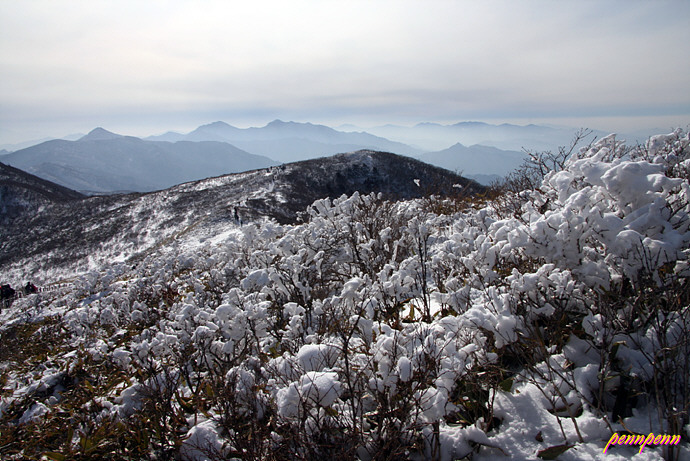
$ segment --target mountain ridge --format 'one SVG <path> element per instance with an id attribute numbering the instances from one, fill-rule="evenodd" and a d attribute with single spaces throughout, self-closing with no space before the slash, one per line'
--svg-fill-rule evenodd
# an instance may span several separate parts
<path id="1" fill-rule="evenodd" d="M 442 150 L 459 142 L 467 146 L 479 144 L 498 148 L 504 150 L 520 150 L 524 149 L 539 151 L 548 150 L 555 151 L 558 147 L 569 145 L 577 129 L 564 127 L 559 128 L 541 125 L 530 124 L 524 126 L 505 123 L 500 125 L 495 125 L 483 122 L 471 121 L 465 121 L 452 124 L 443 124 L 431 122 L 423 122 L 410 127 L 395 125 L 385 125 L 366 129 L 371 133 L 391 139 L 417 146 L 428 152 Z M 592 136 L 603 136 L 609 133 L 601 131 L 593 131 Z"/>
<path id="2" fill-rule="evenodd" d="M 243 171 L 275 165 L 275 161 L 263 156 L 252 154 L 226 143 L 209 141 L 194 143 L 188 141 L 168 142 L 143 140 L 135 137 L 118 135 L 101 128 L 97 128 L 77 141 L 52 140 L 3 156 L 3 162 L 68 188 L 94 194 L 111 193 L 122 191 L 147 192 L 164 189 L 184 182 L 222 174 Z"/>
<path id="3" fill-rule="evenodd" d="M 41 207 L 55 203 L 64 203 L 84 199 L 85 195 L 40 178 L 0 162 L 0 223 L 6 225 L 10 221 L 27 213 L 36 213 Z"/>
<path id="4" fill-rule="evenodd" d="M 493 175 L 504 176 L 520 166 L 526 157 L 523 152 L 504 150 L 492 146 L 478 145 L 467 146 L 457 143 L 446 149 L 421 155 L 419 159 L 425 162 L 453 171 L 458 171 L 468 175 Z"/>
<path id="5" fill-rule="evenodd" d="M 226 142 L 253 153 L 267 156 L 279 162 L 290 162 L 336 154 L 348 150 L 370 149 L 393 152 L 405 155 L 419 155 L 422 151 L 408 145 L 365 132 L 343 132 L 324 125 L 281 120 L 276 119 L 261 127 L 238 128 L 222 121 L 218 121 L 202 125 L 186 134 L 172 133 L 144 138 L 148 140 L 162 140 L 166 141 L 179 140 L 199 141 L 210 140 L 221 142 Z"/>
<path id="6" fill-rule="evenodd" d="M 479 184 L 448 171 L 411 158 L 389 153 L 364 150 L 194 181 L 156 192 L 91 197 L 69 204 L 51 204 L 39 213 L 21 215 L 6 228 L 6 237 L 0 244 L 0 268 L 29 273 L 47 267 L 74 272 L 88 270 L 89 264 L 132 261 L 152 251 L 164 251 L 168 244 L 188 238 L 212 238 L 243 222 L 272 219 L 285 224 L 297 222 L 301 213 L 316 200 L 329 197 L 334 198 L 355 193 L 381 193 L 386 197 L 403 199 L 423 196 L 429 192 L 473 194 L 485 190 Z M 19 261 L 24 261 L 21 267 L 14 266 Z"/>

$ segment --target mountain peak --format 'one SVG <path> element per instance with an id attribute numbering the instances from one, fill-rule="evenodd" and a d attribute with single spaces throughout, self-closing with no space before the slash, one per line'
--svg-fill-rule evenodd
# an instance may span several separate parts
<path id="1" fill-rule="evenodd" d="M 474 121 L 464 121 L 452 125 L 450 126 L 457 127 L 487 127 L 491 126 L 491 125 L 484 122 Z"/>
<path id="2" fill-rule="evenodd" d="M 95 128 L 86 135 L 80 138 L 79 141 L 94 141 L 107 140 L 121 138 L 122 136 L 111 132 L 101 127 Z"/>
<path id="3" fill-rule="evenodd" d="M 199 128 L 216 128 L 214 129 L 223 128 L 236 128 L 223 121 L 217 121 L 204 125 L 203 125 Z"/>
<path id="4" fill-rule="evenodd" d="M 266 125 L 266 127 L 279 127 L 291 124 L 294 124 L 294 122 L 286 122 L 279 119 L 275 119 Z"/>
<path id="5" fill-rule="evenodd" d="M 293 133 L 302 133 L 300 134 L 310 133 L 317 136 L 326 134 L 327 135 L 338 133 L 336 130 L 327 126 L 308 122 L 283 121 L 279 119 L 276 119 L 266 125 L 263 129 L 283 132 L 292 131 Z"/>

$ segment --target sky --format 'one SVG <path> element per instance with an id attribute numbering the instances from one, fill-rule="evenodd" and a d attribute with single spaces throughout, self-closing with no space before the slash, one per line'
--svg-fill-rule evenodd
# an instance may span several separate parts
<path id="1" fill-rule="evenodd" d="M 648 128 L 687 127 L 690 123 L 690 0 L 602 0 L 350 1 L 201 1 L 0 0 L 0 144 L 87 132 L 98 125 L 122 134 L 144 136 L 169 131 L 189 132 L 200 125 L 220 120 L 239 127 L 260 126 L 277 119 L 330 125 L 351 124 L 364 127 L 390 123 L 410 126 L 420 122 L 454 123 L 469 120 L 493 123 L 546 123 L 623 131 Z"/>

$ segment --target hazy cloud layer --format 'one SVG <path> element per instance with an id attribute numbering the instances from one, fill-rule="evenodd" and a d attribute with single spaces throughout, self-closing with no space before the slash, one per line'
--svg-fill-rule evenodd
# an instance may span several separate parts
<path id="1" fill-rule="evenodd" d="M 170 128 L 185 130 L 218 119 L 242 126 L 278 118 L 329 123 L 360 123 L 518 119 L 561 120 L 594 117 L 636 117 L 638 121 L 654 116 L 676 117 L 679 123 L 690 123 L 690 61 L 688 57 L 690 2 L 684 1 L 385 1 L 365 2 L 295 1 L 251 2 L 201 1 L 0 1 L 0 142 L 40 133 L 55 135 L 87 130 L 97 125 L 132 134 L 146 134 Z"/>

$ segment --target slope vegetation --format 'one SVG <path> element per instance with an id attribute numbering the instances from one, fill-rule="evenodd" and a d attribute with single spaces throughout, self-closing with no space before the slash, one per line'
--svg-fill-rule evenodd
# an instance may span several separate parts
<path id="1" fill-rule="evenodd" d="M 612 135 L 569 158 L 558 171 L 546 172 L 535 189 L 504 193 L 493 200 L 424 198 L 393 201 L 375 194 L 316 200 L 303 223 L 281 224 L 269 220 L 231 227 L 196 245 L 169 247 L 168 253 L 148 254 L 134 264 L 103 264 L 61 289 L 27 296 L 0 314 L 0 454 L 3 458 L 102 459 L 370 459 L 385 460 L 604 459 L 688 460 L 690 337 L 690 136 L 679 131 L 650 139 L 645 146 L 629 151 Z M 613 435 L 651 433 L 678 435 L 676 445 L 650 446 L 606 445 Z M 183 186 L 186 192 L 211 184 L 207 182 Z M 8 346 L 19 339 L 28 347 Z"/>
<path id="2" fill-rule="evenodd" d="M 38 213 L 19 216 L 6 227 L 0 247 L 0 264 L 8 278 L 13 273 L 15 278 L 38 277 L 47 271 L 78 272 L 97 268 L 104 264 L 138 259 L 153 251 L 165 251 L 171 243 L 183 244 L 187 239 L 198 240 L 212 237 L 239 223 L 269 218 L 282 223 L 294 223 L 313 201 L 327 197 L 336 198 L 344 194 L 377 192 L 392 198 L 414 198 L 433 192 L 440 193 L 473 194 L 484 189 L 479 185 L 448 171 L 408 158 L 382 152 L 361 151 L 186 183 L 165 190 L 146 194 L 134 194 L 93 197 L 74 203 L 55 203 Z"/>
<path id="3" fill-rule="evenodd" d="M 43 206 L 55 203 L 64 203 L 79 200 L 85 198 L 82 194 L 42 179 L 0 162 L 0 223 L 7 225 L 9 221 L 24 215 L 38 211 Z"/>

